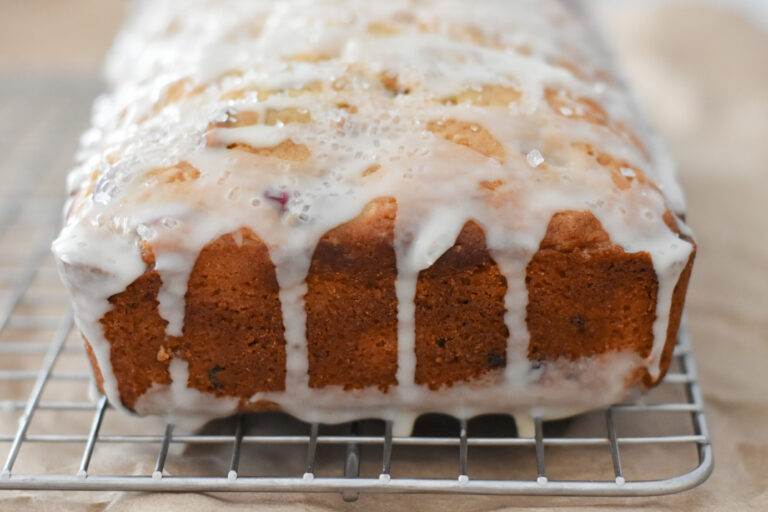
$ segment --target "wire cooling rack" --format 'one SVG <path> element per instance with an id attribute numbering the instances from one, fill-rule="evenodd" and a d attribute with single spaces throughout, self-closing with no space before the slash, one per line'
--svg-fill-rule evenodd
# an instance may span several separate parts
<path id="1" fill-rule="evenodd" d="M 360 492 L 416 492 L 570 496 L 642 496 L 667 494 L 689 489 L 703 482 L 713 470 L 713 458 L 690 339 L 682 329 L 670 372 L 661 386 L 642 397 L 569 420 L 543 423 L 536 418 L 534 438 L 519 437 L 511 418 L 493 415 L 464 422 L 433 414 L 420 418 L 411 437 L 393 437 L 391 423 L 371 420 L 336 426 L 305 424 L 279 414 L 245 415 L 212 423 L 200 433 L 181 432 L 152 418 L 132 418 L 112 409 L 94 390 L 81 342 L 73 328 L 72 315 L 49 253 L 49 244 L 58 227 L 64 174 L 78 134 L 85 126 L 94 87 L 78 80 L 4 79 L 0 89 L 0 345 L 0 490 L 251 491 L 340 492 L 346 500 L 354 500 Z"/>

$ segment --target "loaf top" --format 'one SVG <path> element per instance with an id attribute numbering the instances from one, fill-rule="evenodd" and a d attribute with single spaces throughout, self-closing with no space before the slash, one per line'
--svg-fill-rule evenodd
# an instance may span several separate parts
<path id="1" fill-rule="evenodd" d="M 54 247 L 75 300 L 81 326 L 98 320 L 109 307 L 107 298 L 123 289 L 146 270 L 140 246 L 151 246 L 162 281 L 159 310 L 172 336 L 182 333 L 186 282 L 201 247 L 220 236 L 247 226 L 266 243 L 276 267 L 289 346 L 303 343 L 303 283 L 316 242 L 329 230 L 357 216 L 374 198 L 393 197 L 397 202 L 395 247 L 398 258 L 398 296 L 401 303 L 412 302 L 417 274 L 452 246 L 466 221 L 475 220 L 485 231 L 489 250 L 510 284 L 506 301 L 511 331 L 525 330 L 525 266 L 543 238 L 549 220 L 560 210 L 590 210 L 614 242 L 629 252 L 649 252 L 659 280 L 659 304 L 654 328 L 655 344 L 647 363 L 653 376 L 664 343 L 672 290 L 693 248 L 674 231 L 687 229 L 679 217 L 686 207 L 670 159 L 632 101 L 588 19 L 576 2 L 552 0 L 186 0 L 148 0 L 137 3 L 132 17 L 113 48 L 106 69 L 112 91 L 96 101 L 92 128 L 84 135 L 77 165 L 70 175 L 66 224 Z M 408 308 L 401 308 L 401 340 L 408 336 Z"/>

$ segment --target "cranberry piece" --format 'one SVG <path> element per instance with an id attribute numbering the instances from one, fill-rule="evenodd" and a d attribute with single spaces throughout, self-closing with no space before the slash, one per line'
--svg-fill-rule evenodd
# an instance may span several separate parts
<path id="1" fill-rule="evenodd" d="M 264 195 L 266 199 L 272 201 L 278 205 L 282 214 L 287 210 L 287 204 L 290 199 L 290 194 L 285 191 L 267 191 Z"/>

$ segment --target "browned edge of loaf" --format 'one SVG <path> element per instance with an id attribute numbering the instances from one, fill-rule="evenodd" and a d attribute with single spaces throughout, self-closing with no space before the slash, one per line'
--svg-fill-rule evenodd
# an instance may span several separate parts
<path id="1" fill-rule="evenodd" d="M 529 357 L 532 361 L 565 358 L 572 360 L 620 350 L 632 350 L 644 358 L 649 355 L 653 346 L 653 326 L 656 316 L 658 281 L 650 254 L 643 252 L 630 254 L 611 242 L 608 234 L 591 212 L 564 211 L 554 215 L 538 251 L 527 266 L 526 283 L 529 294 L 526 322 L 530 332 Z M 674 289 L 667 335 L 661 360 L 661 374 L 655 381 L 644 368 L 639 368 L 637 375 L 628 377 L 627 386 L 635 385 L 639 380 L 648 388 L 663 378 L 670 364 L 695 253 L 695 247 Z M 663 219 L 675 233 L 693 243 L 689 238 L 681 235 L 673 216 L 668 212 Z"/>
<path id="2" fill-rule="evenodd" d="M 111 344 L 111 360 L 122 402 L 129 410 L 153 384 L 170 384 L 169 363 L 174 356 L 189 361 L 189 387 L 220 396 L 238 397 L 243 412 L 276 408 L 274 403 L 248 401 L 254 393 L 285 389 L 285 339 L 275 270 L 264 243 L 252 232 L 243 228 L 236 238 L 227 234 L 204 247 L 190 276 L 182 337 L 165 336 L 166 321 L 159 316 L 157 295 L 161 284 L 150 246 L 142 247 L 148 270 L 121 293 L 108 298 L 113 307 L 100 321 Z M 566 211 L 554 215 L 539 249 L 527 266 L 526 281 L 529 297 L 526 320 L 530 335 L 529 358 L 533 363 L 561 358 L 577 359 L 619 350 L 632 350 L 645 358 L 652 348 L 658 282 L 648 253 L 629 254 L 612 242 L 592 212 Z M 397 271 L 393 241 L 397 204 L 389 197 L 373 201 L 359 217 L 324 234 L 315 250 L 307 278 L 306 300 L 309 386 L 316 388 L 339 385 L 345 389 L 375 387 L 385 392 L 397 382 L 397 301 L 395 290 Z M 465 225 L 454 246 L 418 276 L 416 296 L 416 383 L 435 389 L 482 377 L 494 377 L 506 366 L 507 328 L 504 321 L 506 281 L 487 250 L 484 231 L 472 220 Z M 662 378 L 670 363 L 693 261 L 694 251 L 674 290 L 667 338 L 661 361 Z M 627 378 L 626 386 L 656 384 L 642 367 Z M 87 345 L 97 381 L 102 382 L 100 370 Z M 679 235 L 673 216 L 669 213 L 664 220 Z"/>
<path id="3" fill-rule="evenodd" d="M 396 384 L 397 358 L 397 300 L 395 285 L 397 270 L 394 246 L 394 224 L 397 208 L 395 200 L 391 198 L 382 198 L 368 205 L 361 216 L 330 231 L 321 238 L 314 252 L 306 281 L 307 285 L 306 303 L 309 385 L 315 389 L 335 384 L 349 390 L 375 386 L 384 391 Z"/>

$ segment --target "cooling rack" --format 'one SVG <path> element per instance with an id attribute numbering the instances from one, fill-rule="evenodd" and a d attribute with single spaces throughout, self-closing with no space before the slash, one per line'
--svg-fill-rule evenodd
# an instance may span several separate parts
<path id="1" fill-rule="evenodd" d="M 278 414 L 244 415 L 213 423 L 198 433 L 183 432 L 155 419 L 130 418 L 115 410 L 94 389 L 80 340 L 74 331 L 71 310 L 49 254 L 49 244 L 59 225 L 63 182 L 78 133 L 86 126 L 90 102 L 96 91 L 94 81 L 59 77 L 54 81 L 37 78 L 0 78 L 0 341 L 0 490 L 246 491 L 340 492 L 345 500 L 353 500 L 362 492 L 412 492 L 568 496 L 647 496 L 680 492 L 702 483 L 713 471 L 713 458 L 692 347 L 687 330 L 682 328 L 670 372 L 661 386 L 644 396 L 569 420 L 544 423 L 536 417 L 533 438 L 518 437 L 513 420 L 501 415 L 463 421 L 431 415 L 420 418 L 411 437 L 393 436 L 391 424 L 372 420 L 337 426 L 306 424 Z"/>

